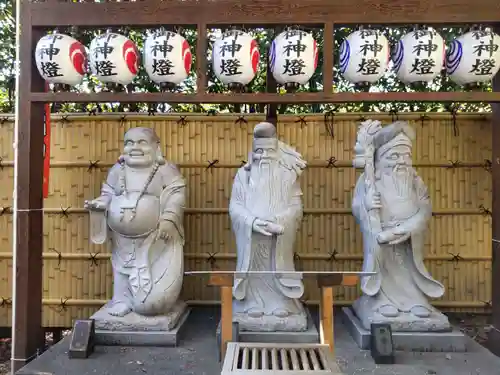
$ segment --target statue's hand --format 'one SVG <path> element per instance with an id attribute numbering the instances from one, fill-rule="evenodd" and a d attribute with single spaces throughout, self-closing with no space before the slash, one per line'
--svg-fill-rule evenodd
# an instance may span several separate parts
<path id="1" fill-rule="evenodd" d="M 159 239 L 168 240 L 175 232 L 177 230 L 173 222 L 172 222 L 168 220 L 161 220 L 158 227 L 157 235 L 157 239 Z"/>
<path id="2" fill-rule="evenodd" d="M 284 233 L 284 228 L 283 226 L 272 222 L 268 222 L 267 227 L 266 229 L 273 234 L 278 235 L 280 235 Z"/>
<path id="3" fill-rule="evenodd" d="M 100 197 L 93 200 L 86 200 L 84 203 L 84 208 L 88 210 L 101 211 L 105 211 L 108 207 L 108 203 L 109 203 L 107 199 Z"/>
<path id="4" fill-rule="evenodd" d="M 380 209 L 382 206 L 380 193 L 374 192 L 368 192 L 365 196 L 365 205 L 368 211 L 375 209 Z"/>
<path id="5" fill-rule="evenodd" d="M 407 240 L 411 237 L 411 232 L 407 231 L 404 227 L 396 227 L 389 230 L 384 231 L 380 232 L 377 236 L 377 241 L 381 244 L 387 244 L 392 245 L 399 244 Z"/>
<path id="6" fill-rule="evenodd" d="M 268 225 L 273 223 L 270 223 L 260 219 L 255 219 L 252 226 L 252 230 L 255 232 L 262 234 L 266 236 L 271 236 L 274 234 L 268 230 Z"/>

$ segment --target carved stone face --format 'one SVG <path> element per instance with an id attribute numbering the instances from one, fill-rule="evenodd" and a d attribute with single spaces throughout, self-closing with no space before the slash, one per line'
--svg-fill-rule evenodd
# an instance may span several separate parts
<path id="1" fill-rule="evenodd" d="M 137 167 L 148 167 L 153 164 L 156 156 L 157 145 L 153 135 L 143 129 L 130 129 L 125 135 L 124 140 L 124 147 L 123 154 L 125 162 L 128 166 Z"/>
<path id="2" fill-rule="evenodd" d="M 394 146 L 378 158 L 378 167 L 382 169 L 390 169 L 396 171 L 406 171 L 412 164 L 412 149 L 406 144 L 400 144 Z"/>
<path id="3" fill-rule="evenodd" d="M 278 146 L 277 142 L 266 142 L 266 144 L 258 145 L 255 146 L 252 155 L 253 161 L 256 163 L 269 162 L 273 160 L 278 160 Z"/>

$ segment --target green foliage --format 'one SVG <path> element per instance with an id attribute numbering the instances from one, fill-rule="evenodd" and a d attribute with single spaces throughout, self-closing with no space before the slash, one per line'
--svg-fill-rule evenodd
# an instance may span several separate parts
<path id="1" fill-rule="evenodd" d="M 15 36 L 12 0 L 0 0 L 0 112 L 13 112 Z M 292 113 L 323 112 L 329 110 L 335 110 L 340 112 L 365 111 L 444 111 L 449 109 L 441 103 L 345 103 L 341 105 L 282 105 L 279 109 L 279 113 Z M 464 89 L 453 84 L 445 74 L 438 77 L 430 84 L 422 84 L 410 87 L 398 80 L 391 71 L 372 87 L 370 91 L 394 91 L 398 92 L 411 91 L 455 91 Z M 254 29 L 250 31 L 259 43 L 261 58 L 258 74 L 248 86 L 247 92 L 265 92 L 267 52 L 274 35 L 273 30 Z M 216 105 L 168 105 L 168 103 L 162 103 L 154 106 L 156 111 L 191 112 L 205 112 L 209 111 L 226 112 L 238 111 L 245 112 L 264 112 L 264 106 L 251 104 L 238 107 L 230 104 Z M 197 39 L 196 31 L 189 29 L 177 29 L 188 41 L 193 51 L 193 68 L 189 77 L 177 90 L 186 93 L 196 93 L 196 58 L 195 51 Z M 322 30 L 311 29 L 318 44 L 319 53 L 317 70 L 309 83 L 300 88 L 299 92 L 314 92 L 322 89 L 323 41 Z M 208 91 L 212 93 L 227 93 L 229 92 L 216 78 L 210 68 L 211 48 L 216 36 L 221 30 L 210 30 L 207 54 L 208 65 Z M 125 88 L 129 92 L 158 92 L 159 88 L 149 79 L 142 66 L 140 72 L 132 84 Z M 118 103 L 97 105 L 98 112 L 146 111 L 150 108 L 144 103 L 123 105 Z M 56 103 L 52 105 L 52 111 L 67 112 L 89 111 L 97 106 L 91 103 L 79 104 L 69 103 L 61 104 Z M 341 43 L 353 30 L 349 28 L 336 29 L 334 49 L 334 61 L 339 62 L 339 51 Z M 88 75 L 81 86 L 70 90 L 74 91 L 100 91 L 105 89 L 96 79 Z M 91 41 L 100 31 L 59 30 L 64 33 L 71 33 L 85 45 L 89 45 Z M 147 30 L 132 30 L 122 28 L 115 31 L 126 34 L 142 49 Z M 354 91 L 354 86 L 342 78 L 336 64 L 334 68 L 334 86 L 337 91 Z M 382 28 L 392 45 L 410 28 L 400 27 L 398 28 Z M 462 28 L 441 28 L 437 30 L 448 43 L 466 30 Z M 459 106 L 460 111 L 489 111 L 489 105 L 472 103 Z M 491 90 L 490 83 L 482 85 L 482 90 Z"/>

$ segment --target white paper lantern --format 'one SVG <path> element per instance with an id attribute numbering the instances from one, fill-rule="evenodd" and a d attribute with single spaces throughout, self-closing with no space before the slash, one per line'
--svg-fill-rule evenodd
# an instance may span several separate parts
<path id="1" fill-rule="evenodd" d="M 176 86 L 183 82 L 188 76 L 191 70 L 192 56 L 189 44 L 186 39 L 179 34 L 174 32 L 161 30 L 148 36 L 145 41 L 144 48 L 144 66 L 147 73 L 152 81 L 163 86 Z"/>
<path id="2" fill-rule="evenodd" d="M 270 48 L 269 59 L 270 69 L 277 83 L 287 86 L 305 85 L 312 77 L 317 67 L 318 54 L 317 43 L 311 34 L 301 30 L 291 29 L 281 32 L 273 41 Z"/>
<path id="3" fill-rule="evenodd" d="M 84 45 L 70 36 L 63 34 L 55 33 L 42 37 L 37 43 L 35 51 L 35 57 L 36 65 L 40 74 L 44 80 L 51 84 L 61 84 L 74 86 L 81 83 L 86 72 L 87 62 L 87 54 Z"/>
<path id="4" fill-rule="evenodd" d="M 240 88 L 251 82 L 255 76 L 257 72 L 260 55 L 257 42 L 248 33 L 235 29 L 224 32 L 214 43 L 212 53 L 212 67 L 215 75 L 222 83 L 232 88 Z"/>
<path id="5" fill-rule="evenodd" d="M 122 34 L 108 32 L 98 36 L 92 40 L 89 50 L 89 61 L 92 74 L 100 81 L 104 83 L 127 85 L 132 82 L 138 72 L 139 60 L 139 53 L 136 44 Z"/>
<path id="6" fill-rule="evenodd" d="M 449 47 L 446 56 L 446 70 L 452 81 L 461 85 L 484 82 L 491 80 L 499 70 L 500 66 L 500 36 L 490 31 L 479 30 L 475 30 L 466 33 L 453 41 Z"/>
<path id="7" fill-rule="evenodd" d="M 445 52 L 445 46 L 443 38 L 434 30 L 422 29 L 409 32 L 400 39 L 393 53 L 394 69 L 398 78 L 403 82 L 407 84 L 417 82 L 429 82 L 433 80 L 440 74 L 444 64 Z"/>
<path id="8" fill-rule="evenodd" d="M 344 78 L 352 83 L 358 84 L 373 83 L 377 81 L 384 75 L 387 70 L 390 56 L 389 44 L 387 39 L 379 30 L 361 29 L 350 34 L 343 42 L 340 49 L 340 71 Z"/>

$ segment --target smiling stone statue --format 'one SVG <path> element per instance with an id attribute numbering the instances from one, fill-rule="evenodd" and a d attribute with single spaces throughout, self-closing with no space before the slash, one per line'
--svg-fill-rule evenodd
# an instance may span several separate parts
<path id="1" fill-rule="evenodd" d="M 183 279 L 183 247 L 184 243 L 183 216 L 185 197 L 185 183 L 183 177 L 175 166 L 165 161 L 159 145 L 159 139 L 152 129 L 144 128 L 132 128 L 125 134 L 123 154 L 109 172 L 106 182 L 102 185 L 101 194 L 98 198 L 85 202 L 85 207 L 90 210 L 91 242 L 102 245 L 109 237 L 112 245 L 113 293 L 112 300 L 96 315 L 96 328 L 103 328 L 107 320 L 116 329 L 117 324 L 125 328 L 132 328 L 141 323 L 141 316 L 163 316 L 164 320 L 159 323 L 158 329 L 171 329 L 187 307 L 183 302 L 178 301 Z"/>

